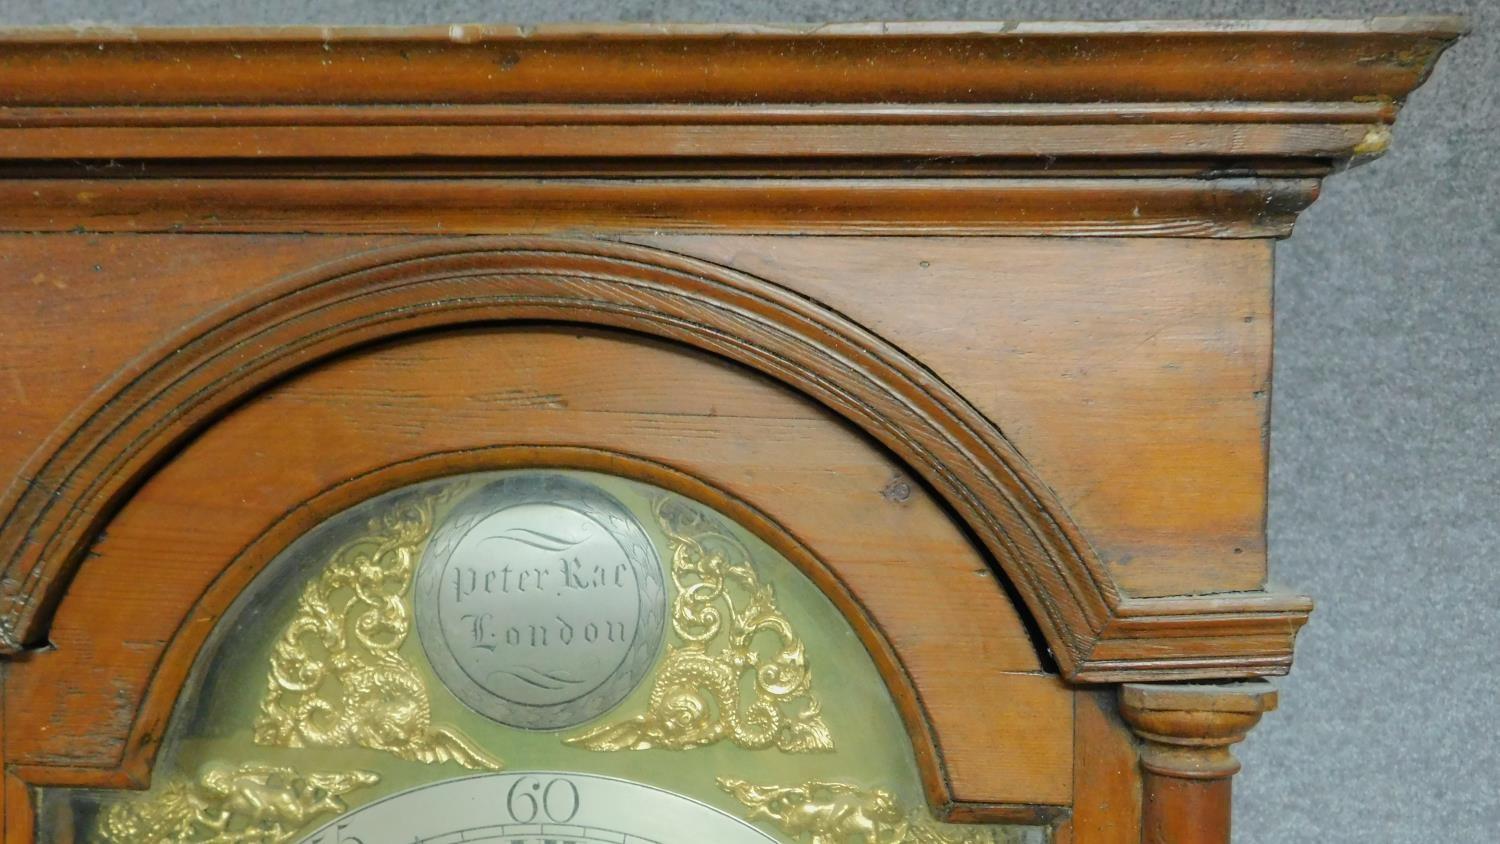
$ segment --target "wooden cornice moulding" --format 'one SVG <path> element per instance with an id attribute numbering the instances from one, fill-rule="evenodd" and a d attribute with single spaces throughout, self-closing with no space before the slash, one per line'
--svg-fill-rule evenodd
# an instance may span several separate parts
<path id="1" fill-rule="evenodd" d="M 1304 597 L 1262 592 L 1154 599 L 1125 597 L 1065 510 L 1001 431 L 919 362 L 831 309 L 752 276 L 658 250 L 581 240 L 463 239 L 381 251 L 288 279 L 165 342 L 163 357 L 121 373 L 100 403 L 75 415 L 7 497 L 0 536 L 4 565 L 0 581 L 0 648 L 11 654 L 39 641 L 47 616 L 100 527 L 139 482 L 196 432 L 279 378 L 363 345 L 425 331 L 499 322 L 541 320 L 630 330 L 699 348 L 780 380 L 837 412 L 912 466 L 984 545 L 1024 600 L 1065 677 L 1087 682 L 1275 675 L 1289 669 L 1295 635 L 1312 607 Z"/>
<path id="2" fill-rule="evenodd" d="M 0 228 L 41 231 L 208 232 L 334 231 L 348 233 L 567 234 L 604 223 L 622 229 L 692 232 L 747 231 L 762 233 L 1256 237 L 1289 235 L 1297 214 L 1318 196 L 1316 179 L 942 179 L 815 179 L 713 178 L 682 180 L 598 179 L 396 179 L 376 177 L 355 179 L 0 179 Z"/>
<path id="3" fill-rule="evenodd" d="M 1462 18 L 1436 16 L 1373 18 L 1361 21 L 870 23 L 814 25 L 461 25 L 421 28 L 331 27 L 165 29 L 93 27 L 15 30 L 0 36 L 6 47 L 7 103 L 13 106 L 393 103 L 886 103 L 1322 101 L 1399 98 L 1420 82 L 1437 52 L 1464 29 Z"/>
<path id="4" fill-rule="evenodd" d="M 170 231 L 557 232 L 587 227 L 633 230 L 1229 237 L 1285 236 L 1327 172 L 1382 153 L 1400 104 L 1464 27 L 1460 18 L 1432 17 L 1333 21 L 1230 23 L 854 24 L 816 27 L 652 26 L 402 29 L 20 30 L 0 35 L 0 223 L 4 230 Z"/>

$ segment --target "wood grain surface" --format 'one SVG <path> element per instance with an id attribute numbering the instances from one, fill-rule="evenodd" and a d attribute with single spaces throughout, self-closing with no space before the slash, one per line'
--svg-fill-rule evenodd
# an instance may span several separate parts
<path id="1" fill-rule="evenodd" d="M 639 242 L 712 260 L 791 287 L 822 302 L 911 352 L 997 424 L 1018 447 L 1086 532 L 1124 592 L 1144 596 L 1255 590 L 1265 583 L 1265 484 L 1271 348 L 1271 248 L 1267 242 L 926 239 L 921 242 L 869 238 L 809 239 L 718 236 L 638 238 Z"/>
<path id="2" fill-rule="evenodd" d="M 271 285 L 169 342 L 169 352 L 129 378 L 118 378 L 55 451 L 24 473 L 32 482 L 18 489 L 0 535 L 11 556 L 2 585 L 9 600 L 4 626 L 13 644 L 34 640 L 36 623 L 56 601 L 85 544 L 123 495 L 188 437 L 280 377 L 358 346 L 420 331 L 498 321 L 550 320 L 630 329 L 711 352 L 779 379 L 830 407 L 904 460 L 974 532 L 1026 604 L 1065 677 L 1096 680 L 1260 675 L 1286 670 L 1293 636 L 1309 608 L 1304 600 L 1272 593 L 1243 591 L 1162 599 L 1122 594 L 1096 550 L 1020 452 L 990 420 L 926 366 L 835 310 L 761 279 L 663 251 L 584 241 L 501 240 L 422 243 L 361 256 Z"/>

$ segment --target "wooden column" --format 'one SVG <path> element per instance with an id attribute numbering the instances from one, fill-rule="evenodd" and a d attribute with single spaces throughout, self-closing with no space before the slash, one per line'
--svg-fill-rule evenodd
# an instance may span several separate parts
<path id="1" fill-rule="evenodd" d="M 1126 684 L 1121 689 L 1121 711 L 1141 741 L 1140 758 L 1143 771 L 1143 844 L 1226 844 L 1230 841 L 1231 777 L 1241 769 L 1229 746 L 1242 740 L 1264 713 L 1277 707 L 1277 691 L 1267 682 L 1224 685 L 1178 685 Z"/>

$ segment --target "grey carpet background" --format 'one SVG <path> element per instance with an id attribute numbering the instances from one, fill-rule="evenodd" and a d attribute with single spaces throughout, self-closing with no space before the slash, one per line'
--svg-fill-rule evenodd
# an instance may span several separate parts
<path id="1" fill-rule="evenodd" d="M 1333 178 L 1278 253 L 1270 529 L 1273 576 L 1281 585 L 1318 597 L 1319 607 L 1300 642 L 1295 671 L 1280 684 L 1283 703 L 1244 744 L 1236 800 L 1238 844 L 1302 842 L 1491 842 L 1500 840 L 1500 673 L 1500 563 L 1500 294 L 1500 108 L 1500 0 L 1213 2 L 920 2 L 825 0 L 802 2 L 424 2 L 417 0 L 221 3 L 198 0 L 0 0 L 0 25 L 64 24 L 81 20 L 154 25 L 535 22 L 564 20 L 793 21 L 896 19 L 1078 19 L 1345 16 L 1447 11 L 1468 13 L 1476 32 L 1450 52 L 1401 116 L 1393 152 L 1372 164 Z"/>

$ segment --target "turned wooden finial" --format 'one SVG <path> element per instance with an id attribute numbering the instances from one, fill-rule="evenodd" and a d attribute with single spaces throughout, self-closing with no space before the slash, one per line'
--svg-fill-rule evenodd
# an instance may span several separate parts
<path id="1" fill-rule="evenodd" d="M 1139 752 L 1144 775 L 1144 844 L 1228 844 L 1230 831 L 1231 778 L 1241 767 L 1229 748 L 1243 739 L 1264 713 L 1277 707 L 1277 691 L 1267 682 L 1251 682 L 1225 685 L 1175 685 L 1127 684 L 1121 688 L 1121 714 L 1141 740 Z"/>

